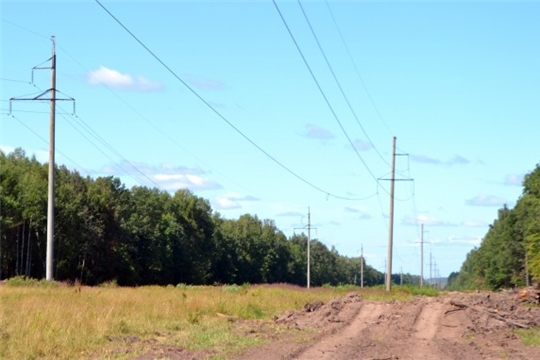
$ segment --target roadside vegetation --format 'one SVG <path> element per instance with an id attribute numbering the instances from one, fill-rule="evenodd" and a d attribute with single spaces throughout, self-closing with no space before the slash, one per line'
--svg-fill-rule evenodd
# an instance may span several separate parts
<path id="1" fill-rule="evenodd" d="M 452 273 L 449 278 L 447 288 L 454 290 L 488 289 L 493 290 L 524 287 L 528 283 L 540 282 L 540 165 L 537 165 L 534 171 L 526 175 L 523 181 L 523 192 L 512 209 L 505 205 L 498 211 L 496 220 L 490 226 L 479 247 L 473 249 L 467 256 L 459 272 Z"/>
<path id="2" fill-rule="evenodd" d="M 268 339 L 244 336 L 252 324 L 244 320 L 254 320 L 278 332 L 290 331 L 274 324 L 272 319 L 287 310 L 302 308 L 307 303 L 318 301 L 326 302 L 335 297 L 340 297 L 354 291 L 362 295 L 365 299 L 385 301 L 398 300 L 411 300 L 418 289 L 411 287 L 397 287 L 389 294 L 382 287 L 361 289 L 353 286 L 329 286 L 307 289 L 289 285 L 252 285 L 192 286 L 181 284 L 174 286 L 117 287 L 113 282 L 94 287 L 89 287 L 15 278 L 7 281 L 0 289 L 0 359 L 15 359 L 131 358 L 150 349 L 154 344 L 178 346 L 193 351 L 203 351 L 216 359 L 225 358 L 246 348 L 264 343 Z M 301 337 L 297 330 L 292 336 Z"/>

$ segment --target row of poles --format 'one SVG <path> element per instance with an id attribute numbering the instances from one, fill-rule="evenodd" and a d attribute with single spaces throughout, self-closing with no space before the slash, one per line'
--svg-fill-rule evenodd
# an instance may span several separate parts
<path id="1" fill-rule="evenodd" d="M 36 69 L 51 69 L 51 88 L 34 98 L 11 98 L 10 101 L 41 101 L 46 100 L 50 101 L 49 151 L 48 184 L 47 229 L 46 268 L 46 281 L 52 281 L 54 277 L 53 270 L 54 232 L 54 177 L 55 155 L 55 126 L 56 100 L 66 100 L 75 101 L 71 98 L 67 99 L 57 99 L 56 94 L 56 54 L 55 37 L 51 36 L 52 46 L 51 66 L 44 68 L 33 68 Z M 393 137 L 391 179 L 381 179 L 390 181 L 390 202 L 389 225 L 388 252 L 388 257 L 385 282 L 387 291 L 391 291 L 392 283 L 391 279 L 392 269 L 394 213 L 394 200 L 395 182 L 399 180 L 410 181 L 413 179 L 395 179 L 395 157 L 404 154 L 396 154 L 396 137 Z M 308 234 L 307 253 L 307 288 L 310 288 L 310 242 L 311 234 L 310 211 L 308 207 L 308 221 L 307 230 Z M 421 256 L 422 260 L 421 272 L 420 276 L 421 286 L 423 285 L 423 235 L 424 231 L 422 225 Z M 363 249 L 362 247 L 361 264 L 361 278 L 360 283 L 362 287 L 364 283 L 363 278 Z M 45 94 L 50 94 L 49 98 L 44 97 Z"/>

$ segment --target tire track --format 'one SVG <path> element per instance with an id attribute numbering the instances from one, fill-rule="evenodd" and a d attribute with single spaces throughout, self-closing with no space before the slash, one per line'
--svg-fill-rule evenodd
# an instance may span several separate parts
<path id="1" fill-rule="evenodd" d="M 327 360 L 340 358 L 337 352 L 339 352 L 339 348 L 347 345 L 354 341 L 365 329 L 377 321 L 377 320 L 383 313 L 385 306 L 383 303 L 365 303 L 349 326 L 348 326 L 341 331 L 331 336 L 324 338 L 308 348 L 304 352 L 293 358 L 299 360 L 314 360 L 312 359 Z"/>

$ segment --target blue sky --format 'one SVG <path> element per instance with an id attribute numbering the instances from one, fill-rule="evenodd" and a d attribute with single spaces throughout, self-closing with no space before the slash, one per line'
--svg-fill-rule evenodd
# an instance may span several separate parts
<path id="1" fill-rule="evenodd" d="M 384 272 L 388 243 L 389 181 L 379 180 L 389 178 L 393 135 L 397 137 L 398 156 L 396 160 L 397 178 L 415 180 L 396 182 L 393 272 L 420 273 L 420 224 L 424 224 L 424 275 L 428 278 L 430 252 L 441 277 L 459 269 L 468 252 L 479 244 L 503 203 L 512 207 L 520 196 L 522 177 L 539 163 L 540 69 L 540 2 L 521 3 L 301 1 L 308 23 L 297 1 L 276 1 L 286 26 L 272 1 L 102 1 L 103 5 L 174 73 L 173 75 L 93 0 L 47 2 L 1 1 L 0 149 L 8 152 L 18 147 L 46 162 L 48 147 L 48 103 L 13 102 L 11 115 L 9 98 L 36 95 L 50 87 L 50 71 L 36 70 L 31 84 L 31 69 L 51 57 L 51 35 L 57 38 L 57 88 L 62 94 L 77 99 L 75 116 L 69 102 L 58 103 L 56 143 L 57 162 L 91 177 L 116 175 L 128 186 L 145 185 L 172 192 L 183 187 L 210 201 L 214 210 L 231 219 L 247 213 L 274 220 L 287 235 L 303 231 L 310 206 L 314 237 L 346 256 L 358 256 L 362 246 L 367 263 Z"/>

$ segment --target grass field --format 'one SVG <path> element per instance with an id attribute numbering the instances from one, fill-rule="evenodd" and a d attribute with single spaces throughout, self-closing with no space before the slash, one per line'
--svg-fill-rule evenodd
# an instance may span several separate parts
<path id="1" fill-rule="evenodd" d="M 395 299 L 402 300 L 410 299 L 420 291 L 429 295 L 437 295 L 428 289 L 398 288 L 389 294 L 381 288 L 329 287 L 307 289 L 286 285 L 246 286 L 189 286 L 183 285 L 163 287 L 152 286 L 133 288 L 120 288 L 112 284 L 92 288 L 33 281 L 23 281 L 19 279 L 0 286 L 0 359 L 76 359 L 80 358 L 121 359 L 130 358 L 147 351 L 155 344 L 179 346 L 192 351 L 205 351 L 214 359 L 223 359 L 250 346 L 261 344 L 266 339 L 244 336 L 240 324 L 243 319 L 256 319 L 273 327 L 272 318 L 286 310 L 301 308 L 304 304 L 318 300 L 327 301 L 337 296 L 343 296 L 352 291 L 360 293 L 367 299 L 387 301 Z"/>

